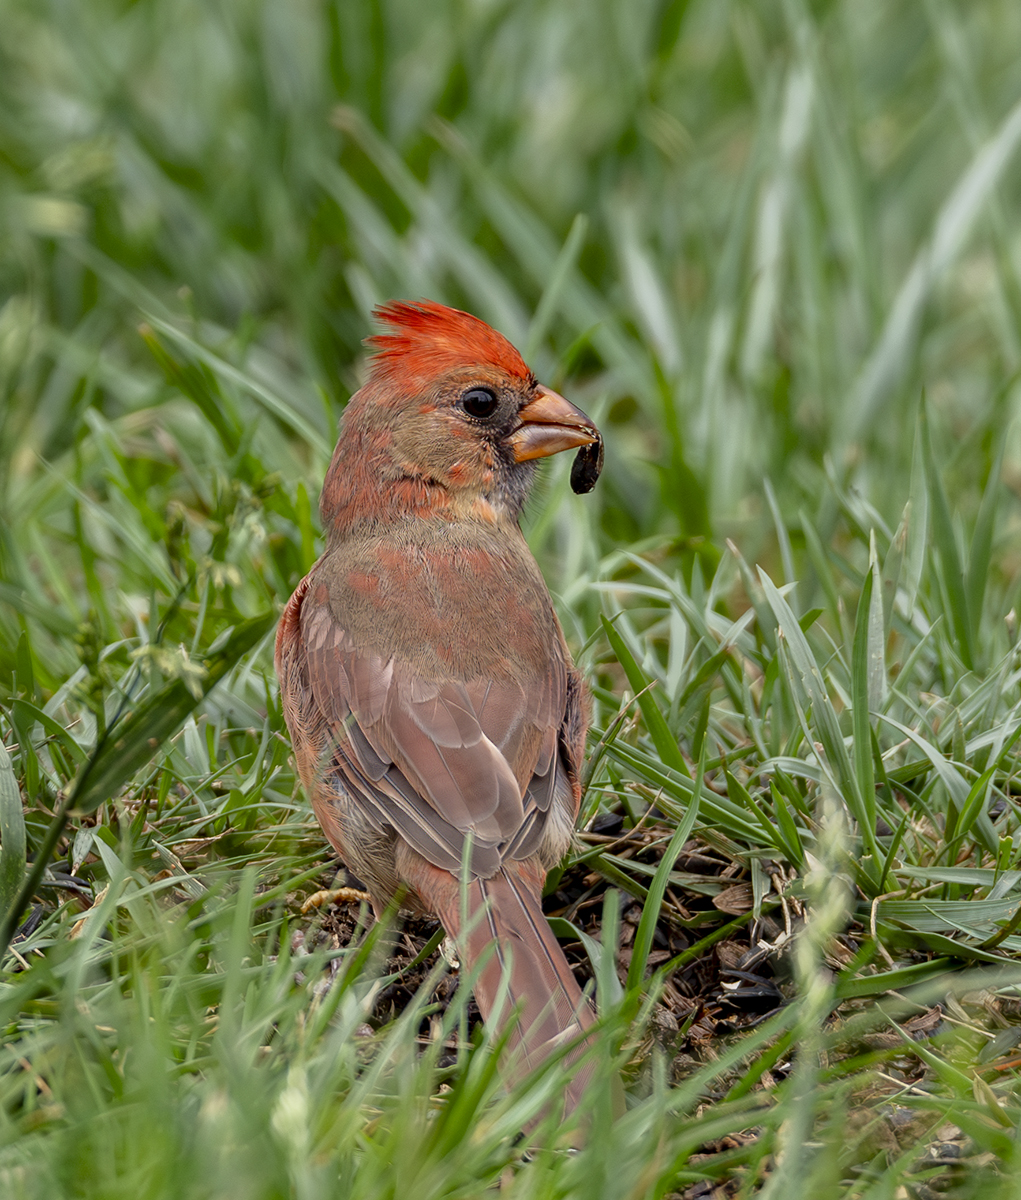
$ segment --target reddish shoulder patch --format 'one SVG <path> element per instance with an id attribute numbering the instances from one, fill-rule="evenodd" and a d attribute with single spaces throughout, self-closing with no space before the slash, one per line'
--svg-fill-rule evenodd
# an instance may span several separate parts
<path id="1" fill-rule="evenodd" d="M 377 576 L 360 570 L 353 570 L 348 573 L 347 580 L 349 586 L 356 592 L 362 595 L 373 595 L 379 592 L 379 580 Z"/>

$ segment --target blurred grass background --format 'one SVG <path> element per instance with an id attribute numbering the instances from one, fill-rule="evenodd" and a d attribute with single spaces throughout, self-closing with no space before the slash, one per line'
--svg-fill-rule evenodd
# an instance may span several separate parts
<path id="1" fill-rule="evenodd" d="M 0 774 L 24 811 L 26 851 L 0 794 L 0 898 L 9 897 L 106 728 L 139 697 L 175 697 L 184 733 L 129 764 L 72 819 L 31 921 L 0 997 L 6 1027 L 0 1178 L 9 1195 L 390 1195 L 418 1171 L 421 1195 L 474 1195 L 499 1179 L 518 1195 L 707 1195 L 699 1186 L 815 1188 L 819 1196 L 924 1196 L 910 1151 L 841 1140 L 851 1073 L 797 1075 L 768 1117 L 727 1108 L 694 1116 L 700 1091 L 658 1083 L 603 1147 L 532 1170 L 508 1145 L 521 1108 L 485 1109 L 473 1075 L 454 1076 L 464 1103 L 439 1131 L 425 1119 L 433 1076 L 413 1073 L 414 1106 L 365 1073 L 351 1039 L 364 1015 L 355 982 L 308 1033 L 304 991 L 287 986 L 285 913 L 251 908 L 253 886 L 280 898 L 325 857 L 287 759 L 266 637 L 195 710 L 230 629 L 278 609 L 319 552 L 317 493 L 377 301 L 428 296 L 473 311 L 515 340 L 539 376 L 590 411 L 606 431 L 607 469 L 592 496 L 571 496 L 564 462 L 550 464 L 527 529 L 596 691 L 598 733 L 649 678 L 660 682 L 592 774 L 591 806 L 635 815 L 657 793 L 674 824 L 701 794 L 702 818 L 763 900 L 764 862 L 785 862 L 811 897 L 813 869 L 845 873 L 824 811 L 827 793 L 841 797 L 852 825 L 861 944 L 897 871 L 901 908 L 870 929 L 879 967 L 1012 961 L 1020 842 L 1013 798 L 1021 449 L 1016 415 L 1021 344 L 1021 10 L 1014 0 L 550 1 L 192 0 L 0 1 L 0 726 L 12 757 Z M 932 1062 L 944 1122 L 973 1106 L 979 1175 L 952 1194 L 1012 1196 L 1014 1076 L 981 1074 L 973 1037 Z M 739 1162 L 692 1168 L 690 1154 L 720 1135 L 711 1123 L 767 1129 Z M 800 978 L 803 996 L 853 899 L 821 919 Z M 702 749 L 738 756 L 707 768 L 728 809 L 690 780 Z M 411 1021 L 386 1037 L 378 1063 L 411 1062 Z M 826 1152 L 780 1154 L 785 1120 Z M 173 884 L 191 899 L 172 920 L 155 900 Z M 797 1019 L 810 1031 L 827 1008 L 817 995 Z M 87 937 L 68 932 L 93 900 Z M 607 636 L 598 617 L 629 609 Z M 643 995 L 644 956 L 628 982 Z M 611 1152 L 635 1172 L 604 1169 Z"/>

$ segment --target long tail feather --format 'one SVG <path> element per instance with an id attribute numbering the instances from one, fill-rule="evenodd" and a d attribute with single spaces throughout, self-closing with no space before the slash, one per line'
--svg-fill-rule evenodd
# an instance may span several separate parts
<path id="1" fill-rule="evenodd" d="M 475 984 L 475 998 L 486 1023 L 495 1015 L 502 1025 L 516 1009 L 520 1013 L 510 1041 L 516 1050 L 515 1074 L 524 1074 L 591 1025 L 596 1018 L 542 912 L 539 877 L 524 864 L 513 864 L 488 879 L 475 879 L 468 887 L 469 928 L 466 941 L 467 966 L 473 967 L 485 958 Z M 576 1107 L 591 1073 L 584 1069 L 575 1073 L 565 1092 L 567 1112 Z M 459 896 L 444 905 L 439 914 L 448 933 L 461 930 Z M 495 944 L 495 953 L 489 954 L 489 947 Z"/>

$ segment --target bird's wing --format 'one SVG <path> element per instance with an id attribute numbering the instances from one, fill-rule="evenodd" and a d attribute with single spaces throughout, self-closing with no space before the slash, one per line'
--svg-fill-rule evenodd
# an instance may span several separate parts
<path id="1" fill-rule="evenodd" d="M 521 682 L 507 677 L 460 679 L 423 677 L 408 659 L 364 651 L 341 622 L 327 598 L 305 594 L 301 607 L 300 632 L 314 701 L 332 731 L 331 760 L 322 764 L 324 770 L 340 768 L 377 819 L 390 825 L 433 864 L 457 871 L 467 835 L 472 835 L 472 872 L 488 877 L 505 857 L 522 858 L 535 850 L 558 787 L 571 791 L 558 750 L 566 703 L 567 669 L 559 644 L 552 646 L 541 675 Z"/>

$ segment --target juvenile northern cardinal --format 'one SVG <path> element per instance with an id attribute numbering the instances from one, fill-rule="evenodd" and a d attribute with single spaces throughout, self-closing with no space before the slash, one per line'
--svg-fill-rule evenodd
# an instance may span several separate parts
<path id="1" fill-rule="evenodd" d="M 449 935 L 467 934 L 462 945 L 469 968 L 487 958 L 474 990 L 484 1020 L 493 1012 L 505 969 L 510 983 L 504 1015 L 521 1006 L 515 1037 L 529 1067 L 588 1026 L 594 1017 L 542 912 L 544 876 L 569 847 L 580 800 L 579 772 L 587 721 L 586 685 L 573 667 L 546 585 L 517 524 L 540 457 L 580 447 L 572 481 L 579 492 L 593 486 L 601 461 L 601 436 L 585 414 L 537 380 L 505 337 L 471 315 L 431 302 L 392 302 L 375 311 L 392 332 L 367 339 L 374 352 L 368 382 L 350 399 L 319 505 L 328 546 L 286 606 L 276 640 L 276 666 L 299 771 L 323 830 L 346 864 L 364 880 L 379 914 L 403 885 L 409 905 L 438 916 Z M 467 930 L 463 929 L 460 875 L 467 855 Z M 566 1098 L 574 1106 L 581 1083 Z"/>

